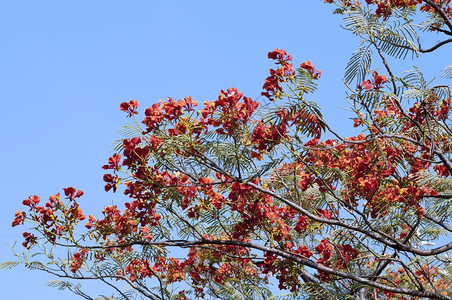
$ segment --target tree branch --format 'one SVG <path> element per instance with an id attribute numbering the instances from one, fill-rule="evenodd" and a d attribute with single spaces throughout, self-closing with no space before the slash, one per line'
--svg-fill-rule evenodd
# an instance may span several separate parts
<path id="1" fill-rule="evenodd" d="M 347 278 L 357 282 L 383 290 L 400 294 L 434 299 L 447 300 L 451 300 L 452 298 L 441 294 L 428 291 L 423 291 L 411 290 L 403 288 L 388 286 L 363 277 L 340 271 L 330 268 L 318 263 L 316 263 L 305 258 L 300 257 L 300 255 L 269 247 L 253 243 L 233 240 L 200 240 L 198 241 L 164 241 L 154 242 L 136 241 L 120 245 L 102 246 L 87 246 L 86 249 L 103 249 L 129 247 L 134 245 L 151 246 L 164 246 L 186 248 L 195 247 L 205 245 L 233 245 L 247 248 L 251 248 L 274 254 L 305 266 L 343 278 Z M 122 279 L 123 276 L 118 276 Z"/>

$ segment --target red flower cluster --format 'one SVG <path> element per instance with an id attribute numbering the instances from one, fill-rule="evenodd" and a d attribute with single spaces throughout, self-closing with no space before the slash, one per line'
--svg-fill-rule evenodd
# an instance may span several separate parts
<path id="1" fill-rule="evenodd" d="M 80 221 L 85 219 L 85 216 L 79 206 L 75 199 L 80 197 L 84 194 L 81 190 L 77 191 L 74 187 L 63 188 L 70 205 L 65 205 L 60 199 L 60 194 L 51 196 L 45 206 L 40 206 L 40 197 L 36 196 L 31 196 L 23 201 L 23 205 L 28 206 L 30 213 L 29 218 L 33 221 L 37 223 L 39 227 L 43 228 L 43 232 L 48 242 L 53 243 L 64 234 L 68 233 L 71 234 L 73 227 Z M 16 211 L 14 220 L 12 224 L 13 227 L 24 223 L 24 221 L 27 217 L 27 213 L 18 211 Z M 37 239 L 34 235 L 24 232 L 25 243 L 24 241 L 23 246 L 29 248 L 35 244 Z"/>
<path id="2" fill-rule="evenodd" d="M 32 234 L 28 232 L 23 232 L 23 236 L 25 239 L 25 240 L 22 244 L 24 248 L 30 249 L 37 241 L 37 237 Z"/>
<path id="3" fill-rule="evenodd" d="M 308 221 L 305 215 L 302 215 L 297 219 L 297 223 L 294 229 L 296 232 L 301 233 L 306 231 L 308 225 Z"/>
<path id="4" fill-rule="evenodd" d="M 163 120 L 164 119 L 162 109 L 161 111 L 160 103 L 154 103 L 153 105 L 145 110 L 145 119 L 143 119 L 142 123 L 146 125 L 147 129 L 147 132 L 150 132 L 154 130 Z"/>
<path id="5" fill-rule="evenodd" d="M 84 262 L 85 262 L 87 254 L 88 251 L 86 249 L 82 249 L 72 255 L 72 261 L 70 265 L 70 271 L 74 273 L 75 273 L 82 267 Z"/>
<path id="6" fill-rule="evenodd" d="M 353 260 L 357 258 L 359 254 L 358 250 L 354 249 L 350 244 L 346 244 L 344 245 L 340 245 L 336 247 L 339 249 L 339 254 L 337 257 L 337 268 L 347 268 L 349 263 Z"/>
<path id="7" fill-rule="evenodd" d="M 130 117 L 134 115 L 139 113 L 135 110 L 138 108 L 139 104 L 140 103 L 136 100 L 132 99 L 132 100 L 127 103 L 128 102 L 122 102 L 120 105 L 120 109 L 123 111 L 128 113 L 128 117 Z"/>
<path id="8" fill-rule="evenodd" d="M 312 65 L 310 60 L 308 60 L 300 65 L 300 68 L 306 70 L 311 75 L 313 79 L 317 79 L 319 78 L 321 74 L 321 70 L 320 69 L 316 70 L 314 66 Z"/>
<path id="9" fill-rule="evenodd" d="M 372 89 L 376 90 L 380 89 L 383 85 L 383 84 L 387 82 L 386 76 L 384 75 L 379 76 L 377 72 L 375 71 L 371 74 L 373 75 L 373 79 L 372 81 L 368 80 L 364 81 L 362 84 L 363 87 L 368 90 Z"/>
<path id="10" fill-rule="evenodd" d="M 15 217 L 12 223 L 12 227 L 14 227 L 21 224 L 24 224 L 24 222 L 26 215 L 24 212 L 20 212 L 18 209 L 15 213 Z"/>
<path id="11" fill-rule="evenodd" d="M 392 11 L 395 9 L 401 9 L 410 8 L 414 7 L 423 3 L 423 0 L 365 0 L 366 4 L 371 5 L 377 5 L 375 13 L 378 17 L 382 17 L 385 19 L 392 15 Z M 433 0 L 433 2 L 441 8 L 445 12 L 449 19 L 452 17 L 452 10 L 450 6 L 450 0 L 443 1 L 439 0 Z M 426 3 L 420 7 L 420 11 L 425 12 L 435 13 L 436 12 L 435 8 Z M 347 6 L 358 5 L 361 3 L 357 0 L 341 0 L 342 3 Z M 334 0 L 324 0 L 325 3 L 334 3 Z"/>
<path id="12" fill-rule="evenodd" d="M 113 192 L 116 192 L 118 183 L 120 182 L 119 179 L 120 178 L 116 175 L 106 174 L 103 176 L 103 180 L 107 183 L 104 188 L 106 192 L 110 191 L 112 188 Z"/>
<path id="13" fill-rule="evenodd" d="M 239 101 L 242 99 L 243 93 L 239 92 L 236 88 L 230 88 L 226 92 L 222 90 L 217 100 L 213 102 L 204 102 L 205 108 L 201 110 L 201 116 L 202 114 L 201 123 L 205 126 L 212 125 L 213 127 L 217 127 L 216 132 L 223 135 L 232 135 L 240 126 L 249 122 L 251 116 L 259 105 L 259 103 L 247 97 L 243 97 L 243 102 Z"/>
<path id="14" fill-rule="evenodd" d="M 292 61 L 292 59 L 291 55 L 287 54 L 288 53 L 284 50 L 283 50 L 276 48 L 275 50 L 268 53 L 268 58 L 271 59 L 279 61 L 281 63 L 287 63 L 288 61 Z"/>
<path id="15" fill-rule="evenodd" d="M 114 153 L 108 160 L 108 165 L 104 165 L 102 168 L 106 170 L 111 169 L 116 170 L 120 169 L 119 168 L 121 157 L 121 155 L 116 153 Z"/>
<path id="16" fill-rule="evenodd" d="M 259 160 L 263 160 L 263 153 L 272 151 L 273 147 L 280 143 L 285 136 L 287 132 L 287 127 L 284 123 L 277 125 L 266 125 L 262 122 L 259 122 L 254 129 L 251 137 L 250 142 L 254 144 L 254 149 L 258 151 L 252 151 L 251 156 L 252 158 L 256 158 Z"/>
<path id="17" fill-rule="evenodd" d="M 329 260 L 333 255 L 333 247 L 331 243 L 326 239 L 323 239 L 315 248 L 316 252 L 321 256 L 317 261 L 317 263 L 327 266 L 331 265 L 330 264 Z M 327 282 L 331 280 L 332 278 L 330 274 L 323 271 L 319 270 L 319 278 L 321 282 Z"/>
<path id="18" fill-rule="evenodd" d="M 275 99 L 282 98 L 281 94 L 283 90 L 281 83 L 282 82 L 290 80 L 295 74 L 291 61 L 292 61 L 292 57 L 288 54 L 287 54 L 285 50 L 281 50 L 276 48 L 274 51 L 268 53 L 268 58 L 278 61 L 275 63 L 281 66 L 275 70 L 270 68 L 270 75 L 265 81 L 263 88 L 266 91 L 261 93 L 263 96 L 267 97 L 270 101 L 274 101 Z"/>

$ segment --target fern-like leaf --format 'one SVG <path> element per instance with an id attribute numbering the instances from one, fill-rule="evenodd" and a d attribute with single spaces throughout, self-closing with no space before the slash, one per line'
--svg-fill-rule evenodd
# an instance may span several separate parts
<path id="1" fill-rule="evenodd" d="M 346 67 L 346 71 L 344 77 L 345 83 L 351 83 L 356 77 L 356 82 L 360 85 L 364 80 L 365 76 L 368 72 L 370 68 L 372 59 L 372 49 L 368 43 L 367 45 L 363 45 L 357 50 L 353 54 L 348 63 Z"/>

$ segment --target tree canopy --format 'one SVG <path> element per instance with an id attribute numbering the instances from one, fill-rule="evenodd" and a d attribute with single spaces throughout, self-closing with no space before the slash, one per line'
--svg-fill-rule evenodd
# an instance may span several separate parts
<path id="1" fill-rule="evenodd" d="M 360 46 L 349 59 L 343 80 L 350 109 L 356 116 L 349 122 L 352 133 L 359 129 L 359 135 L 343 137 L 324 119 L 317 103 L 310 101 L 322 73 L 310 60 L 294 65 L 292 56 L 281 48 L 270 51 L 267 56 L 275 65 L 264 80 L 261 102 L 255 101 L 234 88 L 221 91 L 217 99 L 200 104 L 189 96 L 179 100 L 168 98 L 146 108 L 141 118 L 138 100 L 121 103 L 120 108 L 132 121 L 122 128 L 124 138 L 116 142 L 115 152 L 103 167 L 107 173 L 103 177 L 106 192 L 123 192 L 124 204 L 106 206 L 101 213 L 86 217 L 78 203 L 83 191 L 69 187 L 45 201 L 35 194 L 22 202 L 26 210 L 16 212 L 12 226 L 32 224 L 23 234 L 25 251 L 17 254 L 19 261 L 1 264 L 4 269 L 21 263 L 30 268 L 48 272 L 59 278 L 50 284 L 62 289 L 69 289 L 87 299 L 92 299 L 80 286 L 64 279 L 96 280 L 112 288 L 116 295 L 101 295 L 100 299 L 191 299 L 195 298 L 248 299 L 452 299 L 452 260 L 448 255 L 452 246 L 448 238 L 452 232 L 451 212 L 452 186 L 450 88 L 445 82 L 452 79 L 452 65 L 444 67 L 441 83 L 425 78 L 419 66 L 398 74 L 392 64 L 409 56 L 419 56 L 452 43 L 452 9 L 446 0 L 366 0 L 364 4 L 351 0 L 324 0 L 335 5 L 334 13 L 343 15 L 345 29 L 360 38 Z M 443 39 L 432 45 L 421 45 L 420 34 L 437 34 Z M 57 257 L 58 249 L 64 249 L 68 255 Z"/>

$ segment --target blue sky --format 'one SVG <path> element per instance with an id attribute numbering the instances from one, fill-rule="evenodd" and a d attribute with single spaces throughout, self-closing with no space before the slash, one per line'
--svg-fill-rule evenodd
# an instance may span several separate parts
<path id="1" fill-rule="evenodd" d="M 104 193 L 101 167 L 110 156 L 112 142 L 119 137 L 116 130 L 128 121 L 119 109 L 119 103 L 135 98 L 140 102 L 142 111 L 153 103 L 168 96 L 179 98 L 190 95 L 199 102 L 215 99 L 221 89 L 236 87 L 246 95 L 254 99 L 258 97 L 271 64 L 267 57 L 267 52 L 277 48 L 286 49 L 294 58 L 295 65 L 310 59 L 323 72 L 318 91 L 311 99 L 319 102 L 327 120 L 345 135 L 351 126 L 347 113 L 339 107 L 348 105 L 344 99 L 345 91 L 341 81 L 347 61 L 357 47 L 358 39 L 340 28 L 341 17 L 331 14 L 333 6 L 324 4 L 322 0 L 300 1 L 124 1 L 26 0 L 22 1 L 3 1 L 0 6 L 0 99 L 3 112 L 1 119 L 2 137 L 0 152 L 3 162 L 0 189 L 0 261 L 13 260 L 9 243 L 21 239 L 22 228 L 10 228 L 15 210 L 22 209 L 21 201 L 31 195 L 39 195 L 44 198 L 61 191 L 63 187 L 73 186 L 84 191 L 85 195 L 80 202 L 86 213 L 94 214 L 113 201 L 121 203 L 121 194 Z M 51 277 L 36 271 L 28 271 L 18 268 L 10 271 L 0 270 L 0 285 L 3 299 L 82 299 L 68 292 L 62 292 L 43 285 Z M 405 65 L 422 65 L 427 74 L 434 74 L 450 63 L 440 58 L 446 57 L 446 48 L 428 56 L 418 61 L 406 60 Z"/>

